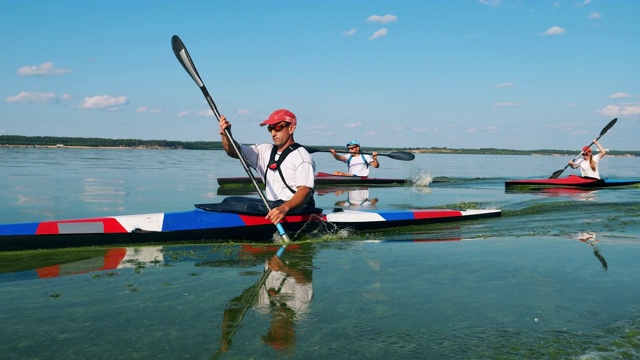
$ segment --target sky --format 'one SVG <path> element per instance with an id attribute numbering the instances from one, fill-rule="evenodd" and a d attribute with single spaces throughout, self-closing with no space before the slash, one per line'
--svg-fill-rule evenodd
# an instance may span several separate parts
<path id="1" fill-rule="evenodd" d="M 618 117 L 616 125 L 600 140 L 610 150 L 640 150 L 640 1 L 619 0 L 518 0 L 384 1 L 380 0 L 302 1 L 296 0 L 248 1 L 130 0 L 74 1 L 0 0 L 0 32 L 4 34 L 0 62 L 0 135 L 55 136 L 188 141 L 219 141 L 217 122 L 199 88 L 175 58 L 171 46 L 172 35 L 181 37 L 219 111 L 231 121 L 234 138 L 241 143 L 271 142 L 268 132 L 257 124 L 278 108 L 287 108 L 296 114 L 298 121 L 294 139 L 301 144 L 343 147 L 354 138 L 366 149 L 381 147 L 418 147 L 534 149 L 579 149 L 597 137 L 608 122 Z"/>

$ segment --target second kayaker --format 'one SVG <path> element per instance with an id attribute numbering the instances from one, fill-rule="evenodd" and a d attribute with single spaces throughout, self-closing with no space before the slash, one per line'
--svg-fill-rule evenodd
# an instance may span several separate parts
<path id="1" fill-rule="evenodd" d="M 336 171 L 333 173 L 334 175 L 367 177 L 369 174 L 369 167 L 372 166 L 377 169 L 380 165 L 377 159 L 378 154 L 375 150 L 371 155 L 365 155 L 360 152 L 360 143 L 356 140 L 352 140 L 347 145 L 348 156 L 339 155 L 335 149 L 330 149 L 330 151 L 336 160 L 341 161 L 347 164 L 348 172 Z"/>

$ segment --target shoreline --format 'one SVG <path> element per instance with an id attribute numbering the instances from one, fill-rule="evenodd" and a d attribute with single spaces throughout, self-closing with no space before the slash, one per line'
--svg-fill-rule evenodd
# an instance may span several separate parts
<path id="1" fill-rule="evenodd" d="M 403 149 L 402 151 L 417 154 L 433 154 L 454 155 L 458 154 L 491 155 L 505 155 L 528 156 L 545 156 L 558 157 L 575 156 L 575 152 L 565 151 L 567 152 L 560 152 L 546 153 L 542 150 L 523 150 L 495 149 L 495 151 L 487 151 L 472 149 L 432 149 L 426 148 L 424 149 Z M 191 150 L 179 147 L 168 147 L 147 145 L 133 146 L 94 146 L 66 145 L 62 144 L 52 145 L 0 144 L 0 148 L 30 148 L 53 149 L 95 149 L 108 150 L 112 149 L 119 150 Z M 608 152 L 606 156 L 617 157 L 636 157 L 640 156 L 640 152 L 635 152 L 619 151 L 614 153 Z M 211 151 L 222 151 L 222 149 L 201 149 Z"/>

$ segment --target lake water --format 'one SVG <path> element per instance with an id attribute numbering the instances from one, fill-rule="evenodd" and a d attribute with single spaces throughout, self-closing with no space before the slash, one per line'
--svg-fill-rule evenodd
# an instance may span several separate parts
<path id="1" fill-rule="evenodd" d="M 372 177 L 408 177 L 425 183 L 430 177 L 447 177 L 449 181 L 417 186 L 367 189 L 376 209 L 397 209 L 442 207 L 503 209 L 503 217 L 358 234 L 323 236 L 289 247 L 282 257 L 289 275 L 281 279 L 269 278 L 266 287 L 255 288 L 276 248 L 254 244 L 219 244 L 0 253 L 1 358 L 15 359 L 85 359 L 89 358 L 164 359 L 253 359 L 272 358 L 301 359 L 349 358 L 396 359 L 611 359 L 640 357 L 640 187 L 579 192 L 505 193 L 504 180 L 547 176 L 564 166 L 570 158 L 539 156 L 443 155 L 419 154 L 411 163 L 380 157 L 381 169 L 372 169 Z M 196 203 L 221 201 L 216 178 L 245 175 L 239 163 L 218 151 L 0 148 L 0 224 L 83 217 L 189 210 Z M 601 164 L 601 174 L 613 178 L 640 178 L 640 158 L 606 157 Z M 349 199 L 349 192 L 334 189 L 316 194 L 317 206 L 329 209 Z M 328 172 L 342 168 L 329 154 L 316 153 L 317 170 Z"/>

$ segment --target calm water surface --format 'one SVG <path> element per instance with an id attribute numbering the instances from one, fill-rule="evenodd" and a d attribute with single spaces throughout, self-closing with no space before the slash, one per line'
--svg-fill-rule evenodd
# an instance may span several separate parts
<path id="1" fill-rule="evenodd" d="M 78 250 L 1 254 L 0 294 L 3 358 L 16 359 L 156 358 L 165 359 L 327 358 L 540 359 L 611 359 L 640 357 L 640 187 L 582 192 L 504 193 L 505 179 L 546 177 L 566 164 L 567 158 L 528 156 L 420 155 L 410 163 L 381 158 L 382 168 L 372 170 L 378 177 L 408 177 L 424 183 L 431 177 L 447 177 L 448 181 L 422 186 L 360 189 L 369 192 L 366 205 L 380 209 L 447 207 L 503 209 L 502 218 L 398 229 L 362 234 L 324 234 L 291 247 L 283 255 L 288 276 L 278 279 L 269 276 L 266 287 L 255 288 L 275 248 L 254 244 L 220 244 Z M 217 151 L 107 150 L 88 149 L 0 149 L 0 222 L 6 223 L 82 217 L 187 210 L 195 204 L 222 200 L 215 178 L 244 175 L 238 162 Z M 607 157 L 601 164 L 601 173 L 613 178 L 640 178 L 640 159 Z M 332 188 L 316 195 L 317 206 L 331 208 L 363 194 Z M 330 171 L 341 168 L 328 154 L 315 154 L 318 171 Z"/>

